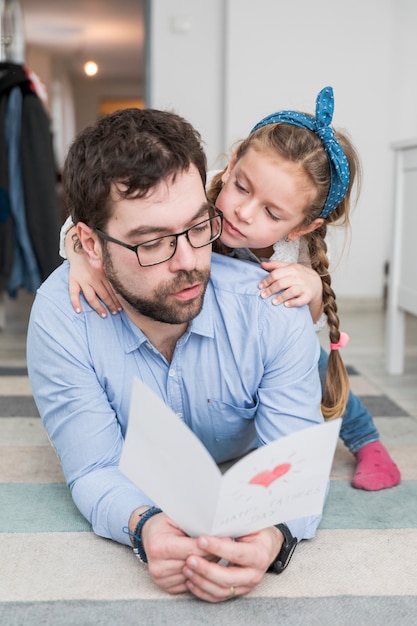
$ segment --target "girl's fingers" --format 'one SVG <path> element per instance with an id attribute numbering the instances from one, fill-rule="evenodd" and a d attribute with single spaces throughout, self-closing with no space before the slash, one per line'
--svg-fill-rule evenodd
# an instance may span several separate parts
<path id="1" fill-rule="evenodd" d="M 96 294 L 100 299 L 106 306 L 112 315 L 116 315 L 117 313 L 121 311 L 121 307 L 116 297 L 113 292 L 109 290 L 109 288 L 105 285 L 100 286 L 100 292 Z"/>
<path id="2" fill-rule="evenodd" d="M 71 302 L 74 309 L 79 314 L 82 310 L 80 295 L 82 292 L 85 299 L 91 307 L 101 318 L 106 318 L 109 310 L 114 315 L 121 311 L 121 307 L 114 293 L 110 292 L 106 285 L 100 284 L 97 288 L 85 284 L 83 288 L 77 281 L 71 281 L 69 290 Z"/>
<path id="3" fill-rule="evenodd" d="M 82 310 L 80 299 L 81 288 L 80 287 L 77 283 L 74 283 L 70 282 L 69 292 L 70 296 L 71 303 L 76 313 L 80 313 Z"/>

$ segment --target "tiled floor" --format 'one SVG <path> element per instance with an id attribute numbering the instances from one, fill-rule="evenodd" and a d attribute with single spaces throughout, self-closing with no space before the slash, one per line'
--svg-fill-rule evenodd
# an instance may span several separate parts
<path id="1" fill-rule="evenodd" d="M 381 304 L 377 301 L 339 300 L 339 311 L 342 322 L 342 329 L 349 333 L 350 339 L 349 343 L 343 350 L 343 356 L 345 363 L 353 366 L 364 376 L 407 411 L 411 415 L 417 418 L 417 317 L 407 315 L 406 326 L 405 358 L 404 373 L 400 375 L 388 375 L 386 367 L 386 348 L 385 343 L 386 317 Z M 324 329 L 319 336 L 324 347 L 328 346 L 328 341 Z"/>
<path id="2" fill-rule="evenodd" d="M 27 293 L 22 291 L 15 300 L 1 294 L 1 320 L 5 323 L 0 325 L 0 367 L 4 368 L 11 367 L 26 367 L 26 358 L 25 354 L 26 350 L 26 331 L 33 295 Z"/>
<path id="3" fill-rule="evenodd" d="M 412 316 L 407 317 L 405 369 L 403 375 L 388 375 L 385 365 L 385 315 L 381 304 L 377 301 L 339 300 L 339 310 L 343 328 L 350 336 L 350 341 L 347 347 L 343 349 L 343 356 L 346 363 L 352 366 L 401 406 L 411 415 L 417 417 L 417 318 Z M 0 332 L 0 367 L 24 367 L 26 363 L 25 356 L 25 348 L 26 328 L 33 295 L 21 292 L 15 300 L 5 298 L 4 306 L 6 315 L 5 326 Z M 324 329 L 319 336 L 323 346 L 328 347 L 327 333 Z"/>
<path id="4" fill-rule="evenodd" d="M 362 375 L 351 375 L 352 390 L 372 404 L 372 411 L 383 440 L 401 469 L 402 481 L 397 487 L 372 493 L 351 488 L 350 482 L 354 469 L 354 458 L 339 440 L 332 469 L 329 493 L 316 539 L 301 544 L 283 578 L 268 574 L 256 590 L 242 602 L 224 603 L 211 607 L 191 599 L 167 596 L 151 582 L 146 568 L 140 568 L 136 559 L 126 547 L 95 536 L 72 502 L 59 463 L 37 416 L 25 370 L 25 348 L 26 328 L 32 297 L 22 292 L 16 300 L 6 302 L 6 324 L 0 336 L 0 557 L 4 572 L 0 589 L 0 623 L 9 625 L 68 624 L 136 624 L 138 614 L 146 624 L 238 624 L 249 623 L 276 624 L 280 616 L 288 626 L 302 624 L 377 626 L 415 626 L 417 612 L 415 547 L 417 543 L 417 318 L 407 319 L 407 345 L 405 374 L 391 377 L 385 371 L 384 314 L 378 303 L 339 302 L 343 328 L 352 339 L 344 351 L 345 361 Z M 395 401 L 393 412 L 386 411 L 387 401 Z M 329 346 L 325 331 L 320 335 L 324 346 Z M 63 555 L 63 544 L 72 546 Z"/>

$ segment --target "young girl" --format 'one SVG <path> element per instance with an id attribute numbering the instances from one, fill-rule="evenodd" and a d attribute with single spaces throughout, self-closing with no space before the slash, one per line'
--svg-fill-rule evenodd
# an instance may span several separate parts
<path id="1" fill-rule="evenodd" d="M 260 283 L 261 297 L 275 296 L 271 302 L 288 306 L 309 305 L 313 321 L 323 327 L 323 316 L 329 325 L 330 357 L 322 349 L 319 365 L 323 389 L 322 411 L 326 419 L 343 415 L 341 437 L 358 461 L 352 485 L 357 488 L 376 490 L 395 486 L 400 480 L 400 472 L 379 438 L 371 416 L 360 400 L 349 391 L 348 377 L 338 349 L 345 344 L 347 336 L 340 332 L 335 295 L 331 287 L 326 240 L 327 225 L 339 221 L 348 227 L 350 198 L 354 181 L 359 171 L 359 159 L 348 138 L 330 128 L 333 112 L 333 92 L 329 86 L 319 93 L 316 104 L 316 117 L 293 111 L 282 111 L 271 115 L 260 121 L 237 149 L 225 170 L 214 175 L 207 193 L 209 199 L 223 212 L 224 220 L 221 252 L 260 263 L 271 273 Z M 86 272 L 82 257 L 68 248 L 67 253 L 71 263 L 71 299 L 76 310 L 81 310 L 79 296 L 81 290 L 92 307 L 105 317 L 105 312 L 97 296 L 115 313 L 118 308 L 117 298 L 104 277 L 98 277 Z"/>

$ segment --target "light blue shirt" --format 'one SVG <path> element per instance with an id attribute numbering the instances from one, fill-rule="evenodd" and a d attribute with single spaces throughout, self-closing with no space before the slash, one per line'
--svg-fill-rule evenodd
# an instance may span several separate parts
<path id="1" fill-rule="evenodd" d="M 83 301 L 83 313 L 76 314 L 71 304 L 68 289 L 68 263 L 64 262 L 39 289 L 32 309 L 28 331 L 27 357 L 30 382 L 43 423 L 58 454 L 75 503 L 97 534 L 130 545 L 128 535 L 123 531 L 133 510 L 142 505 L 154 503 L 119 471 L 118 466 L 127 426 L 133 376 L 138 377 L 163 399 L 200 439 L 218 463 L 236 458 L 253 449 L 296 431 L 323 422 L 320 411 L 321 389 L 318 372 L 319 345 L 307 307 L 286 308 L 261 299 L 257 284 L 266 273 L 255 264 L 213 254 L 211 278 L 207 288 L 203 309 L 177 343 L 171 363 L 164 358 L 124 313 L 102 319 Z M 290 530 L 300 539 L 314 536 L 320 515 L 289 522 Z"/>

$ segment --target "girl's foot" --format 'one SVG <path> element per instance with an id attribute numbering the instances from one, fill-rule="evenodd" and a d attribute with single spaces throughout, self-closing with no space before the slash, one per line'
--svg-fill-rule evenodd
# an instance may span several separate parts
<path id="1" fill-rule="evenodd" d="M 400 483 L 401 477 L 400 471 L 386 449 L 379 440 L 365 445 L 355 453 L 357 464 L 354 476 L 352 480 L 352 486 L 358 489 L 362 489 L 370 491 L 385 489 L 393 487 Z"/>

